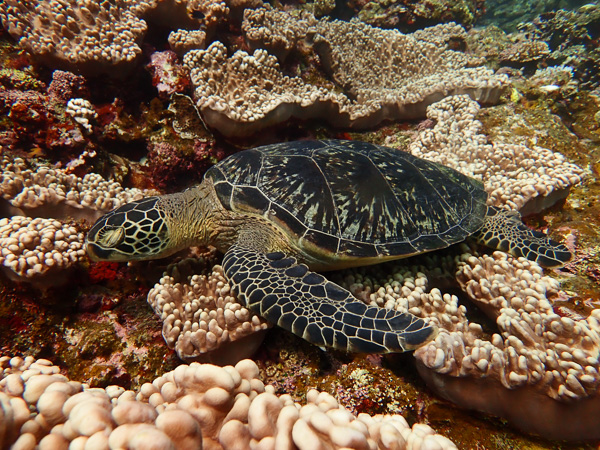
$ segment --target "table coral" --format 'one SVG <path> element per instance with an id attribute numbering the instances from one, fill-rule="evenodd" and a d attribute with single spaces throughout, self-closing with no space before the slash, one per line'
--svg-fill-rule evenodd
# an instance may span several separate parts
<path id="1" fill-rule="evenodd" d="M 481 133 L 482 124 L 475 118 L 480 108 L 477 103 L 466 96 L 453 96 L 445 99 L 430 106 L 427 111 L 428 118 L 436 122 L 433 128 L 421 131 L 415 140 L 410 144 L 408 149 L 413 155 L 446 165 L 482 181 L 489 195 L 488 204 L 519 210 L 524 214 L 536 212 L 548 207 L 567 196 L 571 186 L 580 182 L 583 176 L 583 171 L 560 154 L 538 146 L 531 148 L 521 144 L 489 143 L 487 136 Z"/>
<path id="2" fill-rule="evenodd" d="M 534 62 L 542 59 L 550 54 L 550 50 L 547 43 L 541 40 L 523 39 L 515 43 L 510 47 L 499 53 L 499 60 L 504 63 L 509 63 L 520 66 L 526 63 Z"/>
<path id="3" fill-rule="evenodd" d="M 243 51 L 238 51 L 228 58 L 226 46 L 217 41 L 213 43 L 205 50 L 192 50 L 185 55 L 184 62 L 190 71 L 190 77 L 195 88 L 194 95 L 199 109 L 205 122 L 225 135 L 236 136 L 252 134 L 260 129 L 282 122 L 293 116 L 302 118 L 331 116 L 328 111 L 347 111 L 349 103 L 346 97 L 306 83 L 300 78 L 283 75 L 276 57 L 261 49 L 257 50 L 251 55 Z"/>
<path id="4" fill-rule="evenodd" d="M 248 8 L 244 13 L 244 19 L 242 23 L 242 30 L 251 49 L 263 48 L 279 58 L 279 60 L 284 60 L 291 50 L 295 48 L 299 41 L 306 38 L 308 34 L 315 31 L 314 27 L 317 23 L 317 19 L 310 13 L 303 11 L 294 16 L 286 12 L 268 7 L 253 10 Z"/>
<path id="5" fill-rule="evenodd" d="M 242 360 L 234 366 L 219 367 L 208 364 L 183 365 L 144 385 L 136 392 L 112 385 L 104 389 L 92 388 L 61 375 L 60 369 L 47 360 L 41 359 L 1 356 L 0 361 L 0 440 L 19 448 L 38 445 L 42 449 L 76 447 L 155 448 L 205 448 L 222 449 L 247 448 L 333 448 L 456 449 L 450 440 L 437 434 L 426 424 L 416 424 L 410 427 L 404 418 L 398 415 L 353 415 L 327 393 L 309 390 L 305 406 L 295 402 L 287 395 L 276 396 L 272 387 L 264 384 L 258 378 L 258 367 L 251 360 Z"/>
<path id="6" fill-rule="evenodd" d="M 522 429 L 555 439 L 598 439 L 599 386 L 600 310 L 593 310 L 589 317 L 572 319 L 558 315 L 553 309 L 554 300 L 566 295 L 560 291 L 558 281 L 544 274 L 542 269 L 535 263 L 500 252 L 481 256 L 463 247 L 463 253 L 456 256 L 429 255 L 412 264 L 395 263 L 387 267 L 359 268 L 338 273 L 338 281 L 365 302 L 387 308 L 407 310 L 416 315 L 432 320 L 439 326 L 440 332 L 436 339 L 415 351 L 419 372 L 433 390 L 441 396 L 457 404 L 503 417 Z M 495 323 L 498 331 L 490 333 L 488 324 L 476 311 L 484 311 Z M 457 283 L 468 296 L 469 302 L 461 295 L 454 295 L 449 288 Z"/>
<path id="7" fill-rule="evenodd" d="M 347 3 L 356 11 L 357 17 L 362 21 L 374 26 L 386 28 L 412 29 L 417 26 L 424 26 L 434 22 L 444 22 L 455 21 L 468 26 L 472 25 L 476 18 L 482 15 L 485 10 L 483 1 L 479 0 L 422 0 L 412 1 L 362 0 Z"/>
<path id="8" fill-rule="evenodd" d="M 120 72 L 114 67 L 134 60 L 142 53 L 139 44 L 147 29 L 146 23 L 136 16 L 143 7 L 135 2 L 124 0 L 116 2 L 101 2 L 69 0 L 65 1 L 23 1 L 9 0 L 0 4 L 0 20 L 11 35 L 18 40 L 20 45 L 46 64 L 55 67 L 69 68 L 89 73 L 109 72 L 114 73 Z"/>
<path id="9" fill-rule="evenodd" d="M 2 170 L 0 177 L 0 194 L 6 203 L 3 208 L 13 215 L 20 215 L 44 217 L 50 217 L 58 219 L 67 218 L 86 218 L 91 221 L 95 220 L 107 211 L 133 200 L 143 198 L 143 192 L 137 189 L 123 188 L 119 183 L 107 181 L 97 174 L 91 173 L 86 175 L 82 178 L 68 173 L 63 169 L 41 164 L 37 165 L 29 164 L 21 158 L 12 158 L 5 154 L 0 159 Z"/>
<path id="10" fill-rule="evenodd" d="M 436 27 L 428 32 L 420 33 L 421 40 L 394 30 L 380 30 L 356 21 L 349 22 L 321 20 L 315 23 L 314 48 L 337 84 L 344 92 L 310 83 L 301 78 L 284 75 L 276 58 L 260 48 L 251 55 L 239 50 L 229 57 L 225 46 L 217 40 L 205 50 L 196 50 L 186 53 L 184 60 L 195 88 L 195 98 L 206 123 L 228 136 L 252 134 L 260 129 L 282 122 L 291 117 L 304 118 L 323 118 L 336 127 L 362 128 L 376 126 L 384 120 L 396 120 L 423 116 L 429 104 L 451 94 L 469 94 L 478 101 L 496 103 L 506 80 L 505 76 L 497 75 L 485 67 L 467 68 L 467 57 L 460 53 L 430 42 L 422 36 L 441 34 L 440 41 L 449 33 L 447 27 Z M 277 29 L 278 23 L 294 21 L 302 31 L 286 38 L 285 50 L 303 34 L 312 22 L 288 18 L 284 21 L 274 21 L 268 30 L 248 24 L 247 29 L 254 40 L 263 37 L 265 47 L 280 46 L 281 36 L 287 36 L 284 30 Z M 268 10 L 260 10 L 247 14 L 248 18 L 268 14 L 280 16 L 285 13 Z"/>
<path id="11" fill-rule="evenodd" d="M 428 28 L 412 35 L 400 33 L 396 30 L 382 30 L 354 20 L 347 22 L 337 20 L 329 22 L 320 21 L 314 38 L 315 48 L 325 67 L 337 84 L 360 103 L 366 102 L 370 99 L 376 99 L 387 112 L 388 118 L 396 119 L 419 117 L 424 113 L 426 106 L 448 95 L 457 94 L 469 94 L 476 100 L 485 103 L 496 103 L 506 80 L 484 67 L 467 68 L 467 58 L 463 53 L 447 49 L 446 42 L 450 34 L 460 35 L 456 30 L 458 26 Z"/>

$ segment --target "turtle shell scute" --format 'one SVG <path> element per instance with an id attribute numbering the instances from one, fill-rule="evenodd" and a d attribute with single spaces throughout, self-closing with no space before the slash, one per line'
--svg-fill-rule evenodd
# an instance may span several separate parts
<path id="1" fill-rule="evenodd" d="M 279 225 L 301 244 L 309 242 L 326 252 L 356 257 L 370 257 L 413 254 L 445 247 L 463 240 L 482 226 L 487 209 L 487 196 L 481 183 L 452 169 L 411 155 L 405 152 L 368 143 L 352 141 L 323 140 L 319 141 L 300 141 L 274 144 L 240 152 L 222 161 L 207 172 L 213 183 L 218 197 L 225 208 L 236 212 L 258 214 Z"/>

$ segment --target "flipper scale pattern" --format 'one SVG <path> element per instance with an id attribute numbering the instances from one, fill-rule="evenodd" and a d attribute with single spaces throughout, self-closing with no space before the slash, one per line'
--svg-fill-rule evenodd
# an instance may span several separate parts
<path id="1" fill-rule="evenodd" d="M 378 353 L 401 352 L 416 348 L 435 336 L 436 328 L 411 314 L 367 305 L 357 300 L 351 293 L 317 273 L 310 271 L 305 265 L 297 263 L 295 259 L 278 253 L 267 254 L 235 244 L 226 253 L 223 262 L 224 273 L 231 282 L 234 291 L 254 311 L 266 319 L 316 345 L 334 348 L 345 351 L 368 353 Z"/>

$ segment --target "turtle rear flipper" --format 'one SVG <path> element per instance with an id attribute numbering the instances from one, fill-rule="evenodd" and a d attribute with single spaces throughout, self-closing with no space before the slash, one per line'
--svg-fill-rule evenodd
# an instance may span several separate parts
<path id="1" fill-rule="evenodd" d="M 504 251 L 516 257 L 524 257 L 539 264 L 544 267 L 558 267 L 569 261 L 572 255 L 566 246 L 551 239 L 545 234 L 529 228 L 521 220 L 519 213 L 515 211 L 504 211 L 493 207 L 489 207 L 487 216 L 483 226 L 473 237 L 480 243 L 488 247 Z"/>
<path id="2" fill-rule="evenodd" d="M 380 353 L 401 352 L 416 348 L 435 337 L 436 327 L 411 314 L 366 305 L 353 297 L 351 293 L 316 273 L 309 271 L 308 267 L 279 252 L 267 254 L 234 244 L 226 253 L 223 262 L 224 271 L 235 293 L 255 312 L 266 319 L 316 345 L 336 348 L 340 350 L 365 353 Z"/>

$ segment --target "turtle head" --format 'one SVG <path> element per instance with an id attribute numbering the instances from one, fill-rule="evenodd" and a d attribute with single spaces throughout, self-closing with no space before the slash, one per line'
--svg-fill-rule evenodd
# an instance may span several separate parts
<path id="1" fill-rule="evenodd" d="M 93 261 L 122 261 L 156 259 L 173 253 L 179 249 L 173 247 L 171 242 L 166 211 L 161 206 L 161 197 L 149 197 L 144 199 L 126 204 L 108 213 L 102 217 L 93 225 L 86 238 L 86 245 L 87 253 Z"/>

